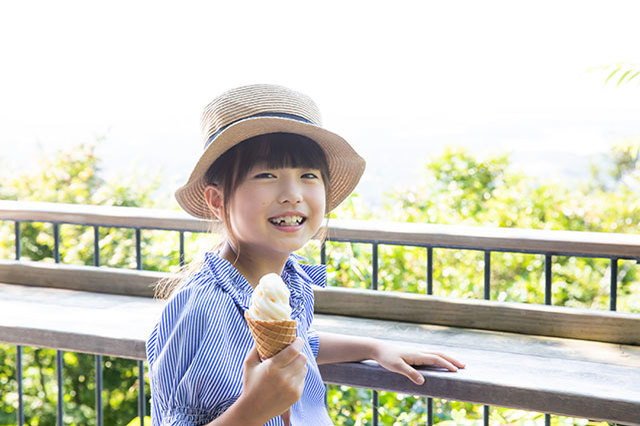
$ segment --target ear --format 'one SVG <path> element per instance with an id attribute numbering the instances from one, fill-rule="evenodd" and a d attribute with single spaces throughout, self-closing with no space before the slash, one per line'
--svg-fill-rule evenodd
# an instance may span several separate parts
<path id="1" fill-rule="evenodd" d="M 205 199 L 208 206 L 211 211 L 219 220 L 223 220 L 223 197 L 222 192 L 217 186 L 213 185 L 206 185 L 204 192 Z"/>

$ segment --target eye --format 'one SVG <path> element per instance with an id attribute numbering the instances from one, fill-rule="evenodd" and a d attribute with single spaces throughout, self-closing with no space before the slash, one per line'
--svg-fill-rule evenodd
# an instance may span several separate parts
<path id="1" fill-rule="evenodd" d="M 304 173 L 301 177 L 305 179 L 318 179 L 319 177 L 319 173 L 311 172 L 306 172 L 308 173 Z"/>
<path id="2" fill-rule="evenodd" d="M 264 172 L 254 175 L 255 180 L 256 179 L 266 179 L 275 178 L 275 175 L 271 173 L 267 172 Z"/>

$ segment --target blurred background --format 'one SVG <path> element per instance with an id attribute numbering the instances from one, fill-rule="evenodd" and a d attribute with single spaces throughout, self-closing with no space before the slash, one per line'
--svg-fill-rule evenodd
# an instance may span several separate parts
<path id="1" fill-rule="evenodd" d="M 619 76 L 640 62 L 639 35 L 634 2 L 545 1 L 363 2 L 257 2 L 85 2 L 35 1 L 3 2 L 0 8 L 0 141 L 2 169 L 22 170 L 36 165 L 33 159 L 79 143 L 94 143 L 105 174 L 127 174 L 134 168 L 162 173 L 168 193 L 185 180 L 202 146 L 198 124 L 202 107 L 222 91 L 235 86 L 260 82 L 282 84 L 310 95 L 320 107 L 326 126 L 348 139 L 369 163 L 358 191 L 372 204 L 379 204 L 381 192 L 415 180 L 427 158 L 442 151 L 445 145 L 463 146 L 476 153 L 511 152 L 511 166 L 537 177 L 578 180 L 588 174 L 591 162 L 603 162 L 602 154 L 618 141 L 640 136 L 640 77 L 617 86 Z M 623 69 L 607 82 L 607 77 L 619 66 Z"/>
<path id="2" fill-rule="evenodd" d="M 109 1 L 0 1 L 0 199 L 177 209 L 172 193 L 185 181 L 202 149 L 199 127 L 201 109 L 223 90 L 248 83 L 278 83 L 308 94 L 319 104 L 327 128 L 345 137 L 369 163 L 356 192 L 333 212 L 334 218 L 640 234 L 640 27 L 637 23 L 638 7 L 634 1 L 423 1 L 221 2 Z M 602 310 L 609 309 L 611 264 L 607 259 L 555 256 L 553 267 L 553 305 Z M 491 261 L 491 300 L 544 304 L 544 255 L 494 252 Z M 484 253 L 469 250 L 434 249 L 433 295 L 483 299 Z M 28 425 L 56 423 L 55 350 L 25 347 L 25 402 Z M 137 424 L 137 368 L 134 361 L 104 357 L 104 424 Z M 95 425 L 93 355 L 64 352 L 65 424 Z M 426 293 L 426 252 L 422 247 L 380 246 L 379 290 Z M 335 286 L 368 288 L 372 279 L 372 249 L 365 244 L 327 242 L 328 283 Z M 328 395 L 330 415 L 339 426 L 372 424 L 371 390 L 330 385 Z M 144 230 L 141 243 L 144 270 L 173 271 L 180 269 L 177 232 Z M 381 391 L 379 398 L 380 425 L 428 424 L 427 399 Z M 100 265 L 134 269 L 137 265 L 134 230 L 102 227 L 98 236 Z M 16 382 L 16 347 L 0 344 L 0 425 L 15 424 L 18 394 Z M 60 261 L 65 264 L 94 265 L 94 232 L 89 226 L 60 226 Z M 21 260 L 54 262 L 54 235 L 51 223 L 21 223 Z M 485 425 L 482 405 L 433 399 L 434 422 L 443 425 Z M 640 272 L 635 261 L 618 261 L 618 311 L 640 313 Z M 490 424 L 547 425 L 544 414 L 491 406 Z M 0 259 L 15 259 L 15 227 L 13 221 L 0 221 Z M 187 263 L 212 246 L 207 235 L 186 233 Z M 550 425 L 603 425 L 607 423 L 551 415 Z M 316 262 L 320 260 L 320 245 L 314 240 L 300 253 Z"/>

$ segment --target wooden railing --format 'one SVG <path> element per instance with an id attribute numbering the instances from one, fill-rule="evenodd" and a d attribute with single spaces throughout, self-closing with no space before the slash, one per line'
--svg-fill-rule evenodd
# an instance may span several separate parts
<path id="1" fill-rule="evenodd" d="M 531 253 L 548 253 L 554 255 L 566 255 L 640 260 L 640 236 L 636 235 L 597 232 L 558 231 L 489 227 L 482 227 L 392 222 L 387 221 L 330 219 L 328 239 L 334 241 L 369 242 L 374 241 L 380 244 L 392 244 Z M 194 218 L 181 211 L 136 208 L 11 201 L 0 200 L 0 220 L 59 223 L 145 229 L 207 232 L 208 221 Z"/>
<path id="2" fill-rule="evenodd" d="M 629 423 L 640 419 L 640 386 L 632 384 L 640 382 L 640 315 L 479 300 L 465 300 L 404 293 L 329 288 L 316 290 L 317 328 L 349 334 L 366 334 L 412 344 L 441 343 L 466 360 L 471 368 L 455 376 L 425 370 L 428 386 L 420 388 L 401 378 L 369 364 L 338 364 L 322 368 L 323 377 L 328 382 L 527 409 Z M 427 280 L 432 279 L 432 249 L 440 247 L 479 250 L 485 252 L 485 298 L 488 299 L 491 251 L 538 253 L 545 255 L 545 299 L 550 305 L 552 256 L 560 255 L 609 258 L 611 262 L 611 310 L 616 310 L 617 264 L 619 259 L 640 259 L 640 236 L 619 234 L 468 227 L 367 221 L 344 221 L 331 219 L 328 225 L 330 241 L 366 242 L 373 245 L 372 288 L 377 280 L 377 249 L 380 244 L 389 244 L 425 247 L 428 251 Z M 7 309 L 22 300 L 34 307 L 41 303 L 55 304 L 64 289 L 114 294 L 114 307 L 123 302 L 116 297 L 137 297 L 143 307 L 152 302 L 150 285 L 163 275 L 155 272 L 57 265 L 6 260 L 0 263 L 0 282 L 5 283 L 4 294 L 15 302 L 1 306 Z M 157 229 L 204 232 L 209 224 L 176 211 L 0 201 L 0 220 L 46 222 L 61 224 L 135 228 L 138 240 L 140 229 Z M 144 335 L 118 335 L 123 332 L 115 316 L 110 338 L 98 333 L 94 336 L 68 329 L 70 323 L 62 317 L 56 322 L 23 317 L 18 308 L 13 319 L 0 319 L 0 341 L 106 354 L 105 342 L 121 341 L 121 356 L 143 359 Z M 496 370 L 492 363 L 496 357 L 515 370 L 523 366 L 528 372 Z M 566 370 L 588 372 L 593 370 L 594 377 L 574 376 Z M 30 298 L 32 293 L 21 288 L 38 288 L 43 299 Z M 610 386 L 613 380 L 622 386 L 619 392 Z M 59 345 L 49 346 L 53 334 Z M 485 424 L 488 424 L 488 411 L 485 407 Z M 148 309 L 157 309 L 157 305 L 148 305 Z"/>

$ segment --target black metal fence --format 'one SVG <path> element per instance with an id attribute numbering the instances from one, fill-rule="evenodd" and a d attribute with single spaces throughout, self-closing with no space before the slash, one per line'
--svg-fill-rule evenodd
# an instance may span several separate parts
<path id="1" fill-rule="evenodd" d="M 378 266 L 379 248 L 380 244 L 419 247 L 424 247 L 427 254 L 427 261 L 425 268 L 428 295 L 433 294 L 433 248 L 476 250 L 484 253 L 484 298 L 489 300 L 491 287 L 491 255 L 493 251 L 516 252 L 544 255 L 545 304 L 552 305 L 552 264 L 554 256 L 575 256 L 610 259 L 610 300 L 609 309 L 615 312 L 617 305 L 618 269 L 618 261 L 622 259 L 635 259 L 631 257 L 587 254 L 551 251 L 539 251 L 528 249 L 488 249 L 484 247 L 477 247 L 435 244 L 416 244 L 403 241 L 381 241 L 373 239 L 359 239 L 327 238 L 327 241 L 346 243 L 357 243 L 372 244 L 372 254 L 371 289 L 378 290 Z M 67 223 L 93 227 L 94 241 L 94 266 L 100 266 L 100 252 L 99 248 L 100 230 L 101 226 L 114 226 L 91 223 L 67 222 L 53 221 L 54 259 L 56 263 L 60 263 L 60 225 Z M 142 269 L 141 233 L 144 230 L 154 230 L 177 231 L 179 235 L 179 260 L 181 267 L 185 261 L 185 241 L 184 230 L 172 228 L 121 226 L 123 228 L 131 228 L 135 230 L 136 263 L 137 269 Z M 103 382 L 102 378 L 103 358 L 99 354 L 95 356 L 95 384 L 96 425 L 103 426 L 103 403 L 102 398 Z M 24 425 L 23 377 L 22 346 L 17 346 L 18 417 L 17 422 L 19 426 Z M 56 366 L 58 395 L 57 410 L 57 423 L 62 426 L 64 413 L 62 384 L 63 352 L 58 350 L 56 354 Z M 145 363 L 141 360 L 137 360 L 139 389 L 138 396 L 138 415 L 141 420 L 147 415 L 147 396 L 144 384 Z M 15 259 L 21 260 L 21 240 L 20 229 L 21 221 L 15 220 Z M 378 426 L 379 393 L 372 389 L 372 424 Z M 427 398 L 428 425 L 433 425 L 433 398 Z M 326 243 L 321 248 L 321 263 L 326 264 L 327 260 Z M 490 407 L 484 406 L 484 424 L 488 426 Z M 549 425 L 551 417 L 547 413 L 544 424 Z M 40 220 L 24 220 L 22 221 L 40 222 Z"/>

